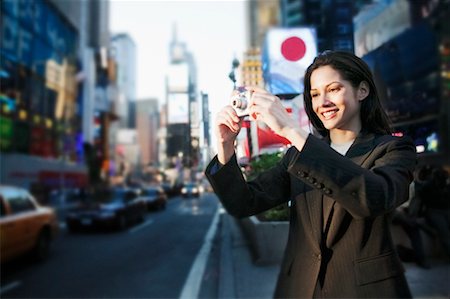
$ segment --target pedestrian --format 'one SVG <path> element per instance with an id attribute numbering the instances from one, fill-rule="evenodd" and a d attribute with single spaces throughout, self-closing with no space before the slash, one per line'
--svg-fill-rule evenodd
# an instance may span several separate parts
<path id="1" fill-rule="evenodd" d="M 401 244 L 397 244 L 397 251 L 401 260 L 404 262 L 409 262 L 414 261 L 419 266 L 425 269 L 429 269 L 430 267 L 425 251 L 421 231 L 422 227 L 418 220 L 424 216 L 424 206 L 421 198 L 416 190 L 416 186 L 420 190 L 422 180 L 428 167 L 427 165 L 423 167 L 419 168 L 415 171 L 415 180 L 410 184 L 408 201 L 404 203 L 395 210 L 392 223 L 401 227 L 408 237 L 411 245 L 411 248 L 405 246 Z"/>
<path id="2" fill-rule="evenodd" d="M 435 231 L 436 235 L 443 247 L 445 254 L 450 262 L 450 191 L 449 176 L 446 170 L 440 166 L 433 167 L 431 174 L 431 178 L 423 184 L 421 197 L 424 198 L 424 203 L 426 207 L 426 215 L 425 217 L 427 222 Z"/>
<path id="3" fill-rule="evenodd" d="M 416 161 L 415 147 L 410 138 L 392 136 L 387 117 L 381 106 L 372 75 L 366 63 L 351 53 L 332 51 L 327 51 L 318 55 L 306 71 L 304 81 L 304 101 L 306 112 L 314 129 L 314 134 L 309 134 L 289 115 L 277 96 L 257 87 L 246 87 L 250 92 L 249 111 L 251 119 L 265 122 L 275 133 L 289 140 L 292 145 L 277 165 L 261 173 L 251 181 L 245 181 L 238 165 L 234 149 L 235 140 L 242 126 L 242 120 L 231 106 L 224 107 L 217 115 L 215 125 L 218 153 L 206 168 L 205 173 L 226 210 L 235 217 L 245 217 L 263 212 L 287 201 L 291 201 L 290 230 L 274 296 L 278 298 L 335 298 L 342 297 L 363 298 L 372 297 L 407 298 L 411 296 L 402 265 L 391 237 L 391 220 L 394 210 L 408 199 L 408 189 L 411 182 Z"/>

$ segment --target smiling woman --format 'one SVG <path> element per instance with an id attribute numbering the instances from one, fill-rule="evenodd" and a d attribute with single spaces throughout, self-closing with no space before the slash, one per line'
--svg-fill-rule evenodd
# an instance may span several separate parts
<path id="1" fill-rule="evenodd" d="M 372 297 L 407 298 L 411 296 L 390 232 L 391 214 L 400 205 L 408 199 L 408 191 L 416 161 L 415 148 L 409 137 L 392 137 L 386 116 L 381 106 L 371 72 L 362 60 L 351 53 L 327 51 L 316 57 L 305 73 L 304 105 L 316 135 L 308 134 L 294 121 L 276 96 L 260 88 L 246 87 L 253 91 L 249 111 L 251 117 L 264 122 L 277 134 L 289 140 L 292 146 L 275 166 L 247 181 L 242 174 L 234 150 L 234 142 L 243 122 L 231 106 L 224 107 L 217 115 L 215 126 L 218 142 L 218 154 L 210 163 L 205 172 L 214 190 L 229 213 L 237 217 L 245 217 L 261 213 L 286 202 L 290 202 L 290 227 L 288 241 L 279 275 L 275 294 L 276 298 L 339 298 L 343 297 L 360 298 Z"/>

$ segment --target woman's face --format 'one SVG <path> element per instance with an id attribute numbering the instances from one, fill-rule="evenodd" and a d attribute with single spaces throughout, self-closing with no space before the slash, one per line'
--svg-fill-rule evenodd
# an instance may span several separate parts
<path id="1" fill-rule="evenodd" d="M 360 111 L 360 103 L 356 96 L 357 92 L 350 82 L 343 79 L 338 71 L 329 66 L 322 66 L 312 72 L 310 80 L 311 86 L 311 94 L 313 110 L 322 122 L 325 128 L 330 131 L 335 130 L 350 130 L 358 133 L 361 128 Z"/>

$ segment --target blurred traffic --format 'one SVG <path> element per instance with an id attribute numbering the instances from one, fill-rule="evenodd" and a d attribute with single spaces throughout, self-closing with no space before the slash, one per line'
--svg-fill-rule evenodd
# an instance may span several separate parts
<path id="1" fill-rule="evenodd" d="M 33 258 L 39 261 L 46 258 L 50 249 L 51 242 L 57 235 L 59 228 L 55 212 L 52 208 L 41 206 L 28 191 L 22 188 L 0 185 L 0 202 L 1 262 L 2 263 L 18 257 L 24 254 L 32 254 Z"/>

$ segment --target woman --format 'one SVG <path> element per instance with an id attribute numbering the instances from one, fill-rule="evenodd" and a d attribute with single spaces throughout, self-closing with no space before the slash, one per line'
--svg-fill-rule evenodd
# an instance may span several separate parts
<path id="1" fill-rule="evenodd" d="M 218 143 L 218 154 L 207 167 L 206 174 L 214 190 L 229 213 L 238 217 L 245 217 L 260 213 L 287 201 L 292 201 L 289 236 L 274 297 L 285 298 L 350 297 L 354 298 L 373 297 L 405 298 L 411 296 L 390 232 L 391 217 L 396 207 L 408 199 L 408 190 L 416 160 L 415 149 L 410 139 L 391 136 L 387 118 L 381 106 L 370 70 L 362 60 L 350 53 L 328 51 L 316 57 L 306 72 L 304 82 L 304 101 L 306 111 L 314 128 L 321 135 L 317 137 L 301 129 L 286 111 L 277 97 L 260 88 L 247 88 L 253 91 L 250 102 L 250 117 L 265 122 L 275 133 L 288 139 L 293 145 L 278 164 L 252 181 L 245 181 L 238 166 L 234 151 L 234 143 L 242 123 L 231 106 L 225 107 L 218 113 L 215 126 Z"/>

